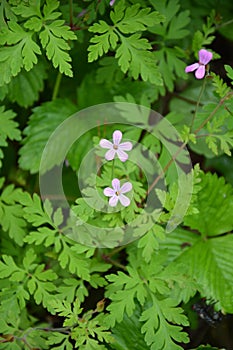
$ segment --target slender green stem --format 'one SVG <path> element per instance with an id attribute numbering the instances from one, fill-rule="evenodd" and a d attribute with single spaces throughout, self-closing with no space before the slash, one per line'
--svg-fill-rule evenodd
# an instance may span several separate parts
<path id="1" fill-rule="evenodd" d="M 118 247 L 112 250 L 110 253 L 106 254 L 108 256 L 106 257 L 111 257 L 123 250 L 125 249 L 125 246 L 121 246 L 119 247 Z"/>
<path id="2" fill-rule="evenodd" d="M 233 19 L 232 19 L 228 21 L 216 26 L 216 29 L 219 29 L 232 23 L 233 21 Z"/>
<path id="3" fill-rule="evenodd" d="M 184 96 L 182 96 L 175 92 L 174 92 L 172 93 L 171 94 L 171 95 L 190 104 L 196 105 L 197 102 L 194 100 L 188 98 Z M 200 106 L 203 104 L 201 103 L 198 105 Z"/>
<path id="4" fill-rule="evenodd" d="M 206 79 L 204 79 L 200 92 L 198 98 L 196 106 L 194 115 L 193 116 L 190 128 L 190 133 L 193 127 L 194 122 L 197 114 L 198 109 L 200 105 L 201 100 L 205 87 L 206 83 Z"/>
<path id="5" fill-rule="evenodd" d="M 126 267 L 122 264 L 117 261 L 112 259 L 107 256 L 102 256 L 103 260 L 107 262 L 108 263 L 112 264 L 112 265 L 117 267 L 123 270 L 126 270 Z"/>
<path id="6" fill-rule="evenodd" d="M 53 92 L 52 96 L 52 100 L 55 100 L 57 97 L 59 90 L 62 76 L 63 75 L 59 72 L 61 71 L 59 71 L 57 76 Z"/>
<path id="7" fill-rule="evenodd" d="M 114 167 L 115 159 L 113 159 L 112 164 L 112 170 L 111 177 L 113 180 L 114 176 Z"/>

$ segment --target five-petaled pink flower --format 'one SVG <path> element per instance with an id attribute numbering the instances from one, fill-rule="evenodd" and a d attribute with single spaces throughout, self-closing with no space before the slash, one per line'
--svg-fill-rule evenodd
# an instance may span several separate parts
<path id="1" fill-rule="evenodd" d="M 128 158 L 128 154 L 123 151 L 130 151 L 132 148 L 132 143 L 130 142 L 126 142 L 120 143 L 122 138 L 122 134 L 121 131 L 117 130 L 113 132 L 113 143 L 108 140 L 104 139 L 100 140 L 100 146 L 103 148 L 109 149 L 110 150 L 106 152 L 105 157 L 106 160 L 113 160 L 115 157 L 116 154 L 122 162 L 125 162 Z"/>
<path id="2" fill-rule="evenodd" d="M 108 187 L 104 189 L 104 195 L 108 197 L 112 197 L 109 200 L 109 204 L 111 207 L 115 207 L 117 205 L 118 201 L 125 207 L 129 206 L 130 202 L 130 199 L 123 194 L 126 193 L 132 190 L 132 184 L 129 182 L 124 183 L 120 188 L 120 183 L 119 179 L 115 178 L 112 181 L 112 188 Z"/>
<path id="3" fill-rule="evenodd" d="M 202 79 L 205 75 L 206 66 L 211 60 L 213 56 L 212 53 L 204 49 L 201 49 L 199 52 L 199 62 L 197 63 L 195 63 L 186 67 L 185 70 L 186 73 L 192 72 L 196 70 L 195 75 L 197 79 Z"/>
<path id="4" fill-rule="evenodd" d="M 112 0 L 109 2 L 110 6 L 113 6 L 115 1 L 116 0 Z"/>

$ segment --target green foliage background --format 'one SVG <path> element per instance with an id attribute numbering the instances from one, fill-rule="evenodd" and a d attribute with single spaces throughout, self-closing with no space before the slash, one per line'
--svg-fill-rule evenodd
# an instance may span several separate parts
<path id="1" fill-rule="evenodd" d="M 0 150 L 1 189 L 0 206 L 1 257 L 0 266 L 0 349 L 12 350 L 27 349 L 74 349 L 159 350 L 190 349 L 194 314 L 190 310 L 195 298 L 202 297 L 213 303 L 215 309 L 225 315 L 233 314 L 233 231 L 233 184 L 232 169 L 233 128 L 232 57 L 226 57 L 225 53 L 233 49 L 233 4 L 229 1 L 129 0 L 116 0 L 112 7 L 107 0 L 94 1 L 58 0 L 2 0 L 0 6 Z M 186 144 L 196 164 L 193 171 L 194 187 L 190 206 L 181 224 L 169 234 L 165 229 L 175 204 L 177 193 L 177 183 L 173 181 L 173 166 L 165 174 L 169 192 L 157 191 L 158 199 L 165 200 L 162 214 L 145 235 L 127 246 L 113 249 L 88 247 L 75 242 L 66 236 L 61 228 L 65 216 L 60 207 L 54 211 L 48 199 L 43 204 L 39 194 L 38 175 L 42 153 L 48 139 L 57 126 L 72 114 L 84 108 L 106 102 L 127 102 L 140 104 L 158 111 L 173 124 L 182 137 L 180 142 Z M 98 144 L 100 138 L 106 136 L 101 128 L 100 133 L 92 131 L 85 135 L 78 147 L 73 146 L 67 156 L 70 167 L 64 172 L 64 184 L 77 215 L 84 220 L 100 221 L 99 214 L 87 206 L 75 186 L 75 175 L 88 145 Z M 131 206 L 119 214 L 111 213 L 102 218 L 110 227 L 137 217 L 147 190 L 136 167 L 125 167 L 116 162 L 116 170 L 119 176 L 130 175 L 135 191 Z M 213 51 L 209 72 L 203 81 L 196 80 L 192 74 L 185 74 L 185 66 L 198 60 L 198 51 L 202 48 Z M 146 134 L 142 136 L 129 126 L 123 130 L 125 134 L 134 138 L 156 154 L 163 168 L 170 159 L 162 145 Z M 108 187 L 112 167 L 107 165 L 97 180 L 99 188 Z M 91 197 L 93 181 L 90 175 L 86 194 Z M 225 51 L 218 52 L 217 40 L 222 40 Z M 198 349 L 215 349 L 214 344 L 199 346 Z M 114 129 L 110 127 L 106 134 L 109 139 Z"/>

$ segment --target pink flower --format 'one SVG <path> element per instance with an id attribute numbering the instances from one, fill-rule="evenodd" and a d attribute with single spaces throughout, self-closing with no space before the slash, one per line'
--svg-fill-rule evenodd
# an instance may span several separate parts
<path id="1" fill-rule="evenodd" d="M 117 130 L 113 132 L 113 143 L 108 140 L 104 139 L 100 140 L 100 146 L 103 148 L 109 149 L 110 150 L 106 152 L 105 157 L 106 160 L 113 160 L 115 157 L 116 154 L 122 162 L 124 162 L 128 159 L 128 155 L 123 151 L 130 151 L 132 148 L 132 144 L 133 143 L 129 142 L 120 143 L 122 138 L 122 134 L 121 131 Z"/>
<path id="2" fill-rule="evenodd" d="M 115 1 L 116 0 L 112 0 L 109 2 L 110 6 L 113 6 Z"/>
<path id="3" fill-rule="evenodd" d="M 202 79 L 205 75 L 206 66 L 211 60 L 213 56 L 212 53 L 204 49 L 201 49 L 199 52 L 199 62 L 197 63 L 195 63 L 186 67 L 185 70 L 186 73 L 192 72 L 196 70 L 195 75 L 197 79 Z"/>
<path id="4" fill-rule="evenodd" d="M 132 184 L 129 182 L 124 183 L 121 188 L 119 179 L 116 178 L 112 180 L 112 188 L 108 187 L 104 189 L 104 195 L 108 197 L 112 197 L 109 200 L 109 204 L 111 207 L 115 207 L 117 205 L 118 201 L 125 207 L 129 206 L 130 202 L 130 199 L 123 194 L 126 193 L 132 190 Z"/>

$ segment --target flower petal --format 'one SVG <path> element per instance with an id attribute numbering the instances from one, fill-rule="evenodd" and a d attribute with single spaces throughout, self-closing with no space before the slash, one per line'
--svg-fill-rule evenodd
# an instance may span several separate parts
<path id="1" fill-rule="evenodd" d="M 128 151 L 132 150 L 133 145 L 132 144 L 131 142 L 126 142 L 119 144 L 119 149 Z"/>
<path id="2" fill-rule="evenodd" d="M 115 192 L 112 188 L 108 187 L 106 188 L 105 188 L 103 192 L 105 196 L 110 197 L 111 197 L 115 195 Z"/>
<path id="3" fill-rule="evenodd" d="M 115 178 L 112 180 L 112 186 L 115 192 L 119 192 L 120 190 L 120 183 L 119 179 Z"/>
<path id="4" fill-rule="evenodd" d="M 127 182 L 123 184 L 120 190 L 121 193 L 126 193 L 132 190 L 132 184 L 129 182 Z"/>
<path id="5" fill-rule="evenodd" d="M 120 203 L 125 207 L 129 206 L 130 202 L 130 199 L 124 195 L 122 193 L 119 197 Z"/>
<path id="6" fill-rule="evenodd" d="M 201 49 L 199 52 L 199 60 L 201 64 L 206 65 L 212 60 L 213 54 L 210 52 L 204 49 Z"/>
<path id="7" fill-rule="evenodd" d="M 196 70 L 195 75 L 197 79 L 202 79 L 205 75 L 205 67 L 204 65 L 200 65 L 200 67 Z"/>
<path id="8" fill-rule="evenodd" d="M 99 145 L 103 148 L 107 148 L 111 149 L 113 146 L 112 142 L 110 142 L 110 141 L 105 139 L 101 139 Z"/>
<path id="9" fill-rule="evenodd" d="M 121 149 L 117 149 L 119 150 L 116 150 L 116 152 L 119 158 L 122 162 L 125 162 L 128 158 L 128 154 L 121 150 Z"/>
<path id="10" fill-rule="evenodd" d="M 185 68 L 185 72 L 188 73 L 193 71 L 199 68 L 199 63 L 195 63 L 191 65 L 190 65 Z"/>
<path id="11" fill-rule="evenodd" d="M 115 156 L 116 152 L 116 150 L 112 149 L 110 149 L 110 150 L 106 152 L 105 157 L 106 160 L 113 160 Z"/>
<path id="12" fill-rule="evenodd" d="M 115 132 L 114 130 L 113 137 L 113 141 L 114 145 L 119 145 L 121 141 L 122 137 L 122 132 L 118 130 L 116 130 Z"/>
<path id="13" fill-rule="evenodd" d="M 115 207 L 117 205 L 119 198 L 117 195 L 115 195 L 109 199 L 109 204 L 111 207 Z"/>

